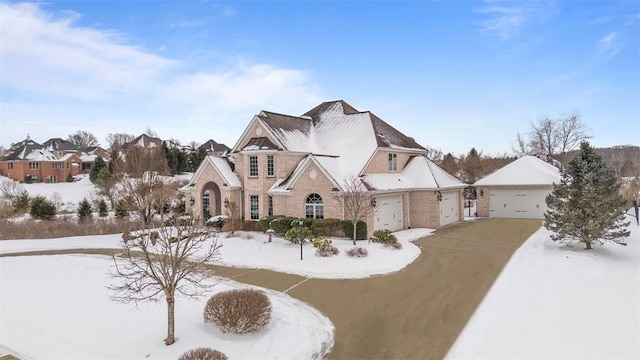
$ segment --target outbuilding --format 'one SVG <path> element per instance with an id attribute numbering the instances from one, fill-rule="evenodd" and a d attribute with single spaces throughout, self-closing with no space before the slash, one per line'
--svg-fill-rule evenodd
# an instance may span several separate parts
<path id="1" fill-rule="evenodd" d="M 553 189 L 553 183 L 559 183 L 561 176 L 558 168 L 534 156 L 524 156 L 479 180 L 474 184 L 478 200 L 477 207 L 477 216 L 482 217 L 511 218 L 543 219 L 547 208 L 545 200 L 547 196 Z"/>

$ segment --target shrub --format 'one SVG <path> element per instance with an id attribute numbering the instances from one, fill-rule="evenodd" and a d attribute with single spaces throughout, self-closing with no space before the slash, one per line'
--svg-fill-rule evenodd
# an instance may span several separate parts
<path id="1" fill-rule="evenodd" d="M 28 210 L 30 202 L 29 193 L 25 190 L 24 190 L 19 193 L 14 201 L 13 206 L 14 211 L 16 212 L 20 212 Z"/>
<path id="2" fill-rule="evenodd" d="M 340 224 L 340 219 L 334 219 L 328 218 L 330 219 L 316 219 L 313 223 L 311 228 L 315 235 L 331 236 L 335 235 L 341 229 Z"/>
<path id="3" fill-rule="evenodd" d="M 181 355 L 178 360 L 228 360 L 228 357 L 223 353 L 217 350 L 209 348 L 202 347 L 193 349 L 186 352 Z"/>
<path id="4" fill-rule="evenodd" d="M 262 227 L 259 221 L 249 220 L 244 220 L 242 223 L 242 230 L 249 231 L 261 231 Z"/>
<path id="5" fill-rule="evenodd" d="M 228 219 L 228 217 L 224 215 L 219 215 L 211 217 L 207 220 L 206 225 L 207 226 L 216 228 L 221 230 L 225 224 Z"/>
<path id="6" fill-rule="evenodd" d="M 395 235 L 391 233 L 391 231 L 387 229 L 379 229 L 381 230 L 376 230 L 373 232 L 373 236 L 369 239 L 375 243 L 388 244 L 393 244 L 397 243 L 397 239 Z"/>
<path id="7" fill-rule="evenodd" d="M 316 251 L 316 256 L 324 257 L 328 257 L 339 254 L 339 251 L 337 247 L 330 245 L 330 246 L 318 248 Z"/>
<path id="8" fill-rule="evenodd" d="M 395 243 L 385 243 L 383 246 L 387 248 L 391 248 L 396 250 L 400 250 L 402 249 L 402 245 L 401 243 L 396 241 Z"/>
<path id="9" fill-rule="evenodd" d="M 124 205 L 122 201 L 120 201 L 116 204 L 115 213 L 115 217 L 118 218 L 123 218 L 128 216 L 129 214 Z"/>
<path id="10" fill-rule="evenodd" d="M 368 252 L 365 248 L 359 247 L 355 247 L 346 251 L 346 254 L 351 257 L 358 257 L 356 258 L 366 257 L 368 256 Z"/>
<path id="11" fill-rule="evenodd" d="M 92 214 L 92 210 L 91 205 L 88 200 L 85 197 L 79 204 L 77 211 L 78 218 L 82 221 L 86 220 L 87 218 L 91 218 Z"/>
<path id="12" fill-rule="evenodd" d="M 31 216 L 35 219 L 50 220 L 54 218 L 56 211 L 54 204 L 46 199 L 45 197 L 41 196 L 37 196 L 31 200 L 31 208 L 30 212 Z"/>
<path id="13" fill-rule="evenodd" d="M 305 240 L 309 240 L 313 237 L 313 233 L 307 228 L 305 227 L 299 228 L 301 227 L 297 227 L 289 229 L 285 234 L 283 238 L 288 241 L 294 244 L 298 244 L 301 237 L 304 243 Z"/>
<path id="14" fill-rule="evenodd" d="M 332 246 L 332 240 L 322 236 L 315 238 L 311 241 L 311 242 L 314 248 L 322 248 Z"/>
<path id="15" fill-rule="evenodd" d="M 221 331 L 225 333 L 229 332 L 237 334 L 251 333 L 260 331 L 268 324 L 271 318 L 271 302 L 265 293 L 259 290 L 251 289 L 234 289 L 236 290 L 224 291 L 214 295 L 208 300 L 204 312 L 204 321 L 214 323 Z"/>
<path id="16" fill-rule="evenodd" d="M 108 209 L 106 201 L 103 199 L 101 199 L 98 204 L 98 208 L 99 216 L 102 217 L 106 217 L 108 214 Z"/>
<path id="17" fill-rule="evenodd" d="M 74 179 L 73 178 L 72 174 L 70 173 L 69 172 L 66 178 L 66 181 L 69 182 L 73 182 Z"/>
<path id="18" fill-rule="evenodd" d="M 293 225 L 292 224 L 293 220 L 294 221 L 298 219 L 291 217 L 287 217 L 279 216 L 270 220 L 268 226 L 265 230 L 269 228 L 273 229 L 275 235 L 281 237 L 285 235 L 287 231 L 291 229 Z"/>
<path id="19" fill-rule="evenodd" d="M 366 223 L 362 221 L 358 221 L 356 227 L 356 240 L 365 240 L 367 237 L 367 228 Z M 353 225 L 351 221 L 347 220 L 341 220 L 340 224 L 342 231 L 345 237 L 352 239 L 353 237 Z"/>

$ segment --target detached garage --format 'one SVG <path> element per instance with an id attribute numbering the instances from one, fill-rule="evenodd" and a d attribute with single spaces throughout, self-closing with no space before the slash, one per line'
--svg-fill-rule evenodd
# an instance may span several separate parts
<path id="1" fill-rule="evenodd" d="M 498 170 L 475 183 L 478 200 L 478 216 L 485 217 L 508 218 L 543 219 L 547 208 L 545 200 L 546 196 L 552 191 L 554 183 L 559 183 L 561 177 L 558 168 L 534 156 L 524 156 Z"/>

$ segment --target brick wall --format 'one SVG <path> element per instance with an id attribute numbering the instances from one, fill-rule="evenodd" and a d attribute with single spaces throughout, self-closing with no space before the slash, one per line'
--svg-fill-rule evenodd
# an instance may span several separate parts
<path id="1" fill-rule="evenodd" d="M 412 228 L 430 228 L 435 229 L 439 227 L 440 212 L 436 194 L 430 190 L 418 191 L 410 192 L 408 196 L 409 200 L 407 206 L 411 208 L 409 221 Z"/>
<path id="2" fill-rule="evenodd" d="M 365 169 L 364 173 L 389 173 L 389 159 L 388 157 L 391 152 L 397 154 L 397 171 L 400 172 L 404 167 L 409 160 L 412 155 L 416 155 L 417 153 L 398 152 L 383 150 L 378 150 L 373 157 Z"/>

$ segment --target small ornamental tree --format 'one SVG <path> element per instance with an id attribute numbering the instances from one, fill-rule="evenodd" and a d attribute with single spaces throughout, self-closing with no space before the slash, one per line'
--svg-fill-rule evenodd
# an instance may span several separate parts
<path id="1" fill-rule="evenodd" d="M 626 201 L 619 193 L 620 185 L 613 170 L 607 167 L 602 158 L 587 141 L 581 143 L 581 150 L 574 159 L 570 161 L 566 169 L 561 171 L 562 178 L 560 184 L 555 184 L 552 193 L 547 196 L 546 201 L 548 209 L 545 214 L 544 227 L 553 232 L 551 236 L 552 241 L 571 242 L 584 242 L 587 250 L 591 250 L 593 242 L 601 244 L 605 241 L 611 241 L 622 245 L 626 245 L 621 238 L 629 236 L 630 232 L 626 228 L 630 223 L 625 221 Z"/>
<path id="2" fill-rule="evenodd" d="M 79 204 L 77 211 L 79 220 L 84 221 L 91 218 L 92 214 L 92 208 L 90 203 L 85 197 Z"/>

